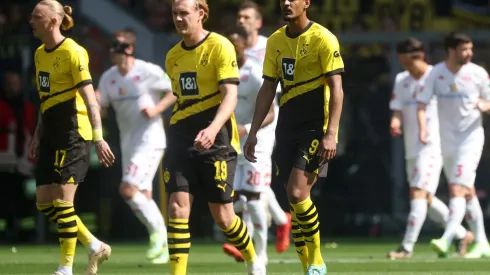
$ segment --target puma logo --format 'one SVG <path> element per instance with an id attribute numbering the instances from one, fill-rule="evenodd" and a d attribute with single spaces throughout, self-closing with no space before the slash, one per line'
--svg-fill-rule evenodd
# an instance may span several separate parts
<path id="1" fill-rule="evenodd" d="M 303 155 L 303 157 L 306 161 L 308 165 L 313 158 L 312 156 L 312 158 L 308 158 L 308 156 L 307 155 Z"/>
<path id="2" fill-rule="evenodd" d="M 297 254 L 302 255 L 300 256 L 304 256 L 303 253 L 304 249 L 300 249 L 302 250 L 297 251 L 299 250 L 296 250 Z"/>
<path id="3" fill-rule="evenodd" d="M 223 191 L 225 194 L 226 190 L 226 184 L 225 183 L 223 184 L 217 184 L 217 187 Z"/>
<path id="4" fill-rule="evenodd" d="M 180 257 L 176 257 L 174 258 L 170 257 L 171 262 L 172 261 L 176 261 L 174 262 L 179 263 L 179 261 Z"/>
<path id="5" fill-rule="evenodd" d="M 56 168 L 54 169 L 56 173 L 58 173 L 61 177 L 61 171 L 58 169 Z"/>

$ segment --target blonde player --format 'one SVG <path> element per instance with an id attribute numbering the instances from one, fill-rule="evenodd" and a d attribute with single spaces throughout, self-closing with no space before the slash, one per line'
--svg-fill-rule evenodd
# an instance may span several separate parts
<path id="1" fill-rule="evenodd" d="M 258 5 L 252 1 L 245 1 L 239 8 L 237 16 L 237 23 L 245 29 L 248 35 L 248 37 L 245 52 L 246 57 L 260 64 L 261 70 L 264 62 L 267 41 L 267 37 L 259 35 L 259 30 L 262 26 L 262 17 Z M 273 190 L 269 187 L 264 190 L 263 195 L 268 205 L 268 209 L 273 221 L 277 225 L 275 245 L 276 247 L 276 251 L 280 253 L 285 251 L 290 246 L 291 222 L 291 217 L 289 213 L 284 211 L 278 202 Z M 242 195 L 239 201 L 235 205 L 235 210 L 241 212 L 240 206 L 245 204 L 246 200 Z M 250 220 L 248 215 L 248 211 L 243 212 L 243 219 L 248 225 Z M 276 115 L 272 124 L 273 128 L 275 128 L 278 116 Z M 277 104 L 275 104 L 275 113 L 279 113 L 279 108 Z M 277 92 L 281 92 L 279 84 Z"/>
<path id="2" fill-rule="evenodd" d="M 435 239 L 431 241 L 431 247 L 440 255 L 447 255 L 449 246 L 467 212 L 468 223 L 475 236 L 475 244 L 464 257 L 469 258 L 490 257 L 490 247 L 485 233 L 483 215 L 478 199 L 475 194 L 474 182 L 476 175 L 476 169 L 480 160 L 484 141 L 481 112 L 490 110 L 490 95 L 488 73 L 482 67 L 470 62 L 473 55 L 473 44 L 471 38 L 464 33 L 454 32 L 446 37 L 444 43 L 448 56 L 446 60 L 434 66 L 416 99 L 420 102 L 417 114 L 420 132 L 419 136 L 421 143 L 428 144 L 433 133 L 427 126 L 427 106 L 431 101 L 433 97 L 437 97 L 444 171 L 449 183 L 450 195 L 449 208 L 451 213 L 448 220 L 445 231 L 441 239 Z"/>
<path id="3" fill-rule="evenodd" d="M 160 94 L 171 90 L 171 84 L 169 78 L 159 66 L 137 59 L 133 56 L 136 39 L 135 35 L 129 31 L 120 31 L 115 33 L 115 40 L 111 48 L 111 53 L 115 64 L 102 75 L 99 85 L 100 94 L 99 99 L 101 107 L 107 107 L 111 104 L 114 109 L 120 132 L 123 174 L 120 189 L 120 194 L 133 211 L 136 216 L 146 227 L 150 236 L 150 247 L 145 256 L 154 263 L 168 263 L 167 233 L 163 217 L 152 196 L 152 185 L 155 174 L 159 166 L 166 145 L 165 136 L 161 114 L 164 110 L 167 99 L 165 96 L 160 102 Z"/>
<path id="4" fill-rule="evenodd" d="M 427 215 L 438 224 L 444 227 L 449 215 L 449 210 L 443 202 L 434 196 L 438 186 L 442 163 L 442 159 L 440 147 L 439 126 L 437 112 L 437 102 L 434 97 L 427 106 L 427 124 L 432 134 L 428 144 L 422 144 L 418 139 L 417 109 L 416 92 L 420 89 L 433 67 L 424 61 L 424 45 L 415 38 L 409 38 L 397 44 L 398 61 L 406 71 L 399 73 L 396 77 L 390 108 L 393 112 L 391 123 L 391 132 L 394 137 L 402 134 L 401 126 L 403 125 L 407 177 L 410 184 L 410 210 L 404 238 L 399 248 L 388 253 L 389 259 L 398 259 L 409 258 L 412 254 L 416 242 L 423 224 Z M 460 225 L 457 231 L 457 239 L 461 240 L 459 250 L 464 253 L 468 243 L 472 241 L 472 234 Z"/>

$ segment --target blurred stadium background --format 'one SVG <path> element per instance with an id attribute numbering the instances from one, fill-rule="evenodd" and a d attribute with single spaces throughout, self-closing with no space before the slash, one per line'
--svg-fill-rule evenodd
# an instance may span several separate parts
<path id="1" fill-rule="evenodd" d="M 486 0 L 319 0 L 313 1 L 309 13 L 311 19 L 326 26 L 339 37 L 346 69 L 344 80 L 345 101 L 341 124 L 339 155 L 332 161 L 328 179 L 315 187 L 314 194 L 321 217 L 321 230 L 325 238 L 342 237 L 394 237 L 402 235 L 408 207 L 408 189 L 405 179 L 402 138 L 391 138 L 389 132 L 390 111 L 388 107 L 394 77 L 400 70 L 393 45 L 399 40 L 411 35 L 426 43 L 428 59 L 432 63 L 440 62 L 444 56 L 441 41 L 444 33 L 457 29 L 469 31 L 475 42 L 475 62 L 490 70 L 490 6 Z M 8 120 L 5 105 L 0 108 L 0 243 L 54 243 L 56 229 L 35 210 L 35 183 L 32 178 L 35 170 L 23 161 L 24 147 L 35 124 L 37 111 L 22 112 L 18 110 L 37 109 L 39 100 L 35 86 L 33 54 L 39 43 L 31 34 L 28 17 L 36 1 L 3 0 L 0 5 L 0 103 L 14 105 L 16 119 Z M 108 51 L 112 32 L 128 27 L 136 31 L 138 37 L 136 56 L 164 66 L 165 54 L 179 39 L 175 34 L 171 13 L 170 0 L 68 0 L 61 3 L 73 6 L 76 27 L 67 34 L 86 48 L 90 56 L 90 69 L 96 84 L 103 71 L 110 66 Z M 98 237 L 114 242 L 146 240 L 146 230 L 136 219 L 118 193 L 121 171 L 119 163 L 108 169 L 100 167 L 94 153 L 94 160 L 85 183 L 81 184 L 76 200 L 77 209 L 82 219 Z M 241 0 L 211 0 L 210 4 L 211 18 L 205 25 L 207 29 L 218 32 L 235 23 L 235 11 Z M 490 217 L 489 193 L 490 189 L 490 149 L 486 144 L 478 172 L 476 187 L 487 221 Z M 212 220 L 199 198 L 194 205 L 191 219 L 192 235 L 197 238 L 215 238 L 221 235 L 213 231 Z M 258 0 L 264 16 L 262 34 L 268 35 L 284 23 L 280 20 L 278 0 Z M 118 158 L 118 132 L 113 114 L 104 119 L 105 136 Z M 18 91 L 28 103 L 21 105 L 4 100 L 5 91 Z M 165 210 L 165 197 L 160 178 L 155 178 L 155 194 Z M 285 194 L 281 186 L 274 186 L 279 199 L 286 210 Z M 444 201 L 447 197 L 447 189 L 442 176 L 438 194 Z M 439 230 L 429 223 L 424 228 L 425 233 L 438 234 Z M 28 131 L 18 131 L 21 124 Z"/>

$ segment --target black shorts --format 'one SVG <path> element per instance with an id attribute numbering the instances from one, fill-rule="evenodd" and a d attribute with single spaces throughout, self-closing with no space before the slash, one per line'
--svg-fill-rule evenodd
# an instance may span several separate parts
<path id="1" fill-rule="evenodd" d="M 36 185 L 60 184 L 73 183 L 77 184 L 83 182 L 90 164 L 90 151 L 91 141 L 80 140 L 66 144 L 59 143 L 59 145 L 46 141 L 41 140 L 36 176 Z"/>
<path id="2" fill-rule="evenodd" d="M 316 154 L 319 146 L 323 137 L 323 130 L 319 131 L 310 131 L 308 134 L 296 139 L 290 139 L 290 137 L 297 136 L 292 133 L 289 135 L 285 133 L 276 135 L 276 144 L 272 156 L 273 165 L 272 166 L 272 184 L 280 184 L 287 185 L 292 168 L 296 168 L 306 172 L 316 174 L 320 177 L 326 177 L 328 169 L 328 163 L 326 164 L 320 165 L 318 156 Z"/>
<path id="3" fill-rule="evenodd" d="M 163 161 L 163 172 L 166 191 L 170 194 L 176 192 L 186 192 L 196 196 L 204 196 L 208 202 L 221 204 L 232 203 L 234 194 L 233 184 L 237 161 L 236 153 L 229 152 L 226 148 L 221 151 L 215 151 L 210 154 L 196 154 L 196 152 L 187 146 L 174 144 L 173 146 L 167 148 Z"/>

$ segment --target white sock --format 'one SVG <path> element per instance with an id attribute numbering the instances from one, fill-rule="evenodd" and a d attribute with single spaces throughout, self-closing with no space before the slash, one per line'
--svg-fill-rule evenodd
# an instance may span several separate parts
<path id="1" fill-rule="evenodd" d="M 234 205 L 234 212 L 236 213 L 240 213 L 247 209 L 246 208 L 247 198 L 243 195 L 239 195 L 239 196 L 238 200 L 235 201 L 233 207 Z"/>
<path id="2" fill-rule="evenodd" d="M 252 237 L 254 236 L 254 224 L 252 220 L 251 216 L 248 209 L 247 209 L 242 212 L 242 220 L 245 224 L 248 230 L 249 236 Z"/>
<path id="3" fill-rule="evenodd" d="M 283 225 L 287 223 L 288 221 L 286 214 L 279 204 L 275 195 L 274 191 L 269 186 L 264 192 L 267 198 L 269 210 L 272 218 L 275 224 L 278 225 Z"/>
<path id="4" fill-rule="evenodd" d="M 454 197 L 450 199 L 449 204 L 450 214 L 447 222 L 445 231 L 442 237 L 445 240 L 449 243 L 453 241 L 456 232 L 458 228 L 461 224 L 464 218 L 466 210 L 466 202 L 465 198 L 461 197 Z"/>
<path id="5" fill-rule="evenodd" d="M 150 209 L 151 207 L 153 213 L 152 216 L 155 223 L 154 227 L 158 228 L 158 232 L 163 235 L 163 239 L 165 240 L 165 243 L 167 243 L 167 231 L 164 219 L 159 207 L 158 206 L 154 200 L 150 200 Z"/>
<path id="6" fill-rule="evenodd" d="M 441 228 L 445 228 L 447 222 L 449 217 L 449 208 L 441 200 L 434 196 L 433 195 L 431 204 L 429 207 L 428 211 L 428 215 L 430 219 L 438 224 Z M 455 233 L 455 238 L 459 240 L 459 239 L 463 239 L 466 235 L 467 231 L 461 224 L 457 229 Z"/>
<path id="7" fill-rule="evenodd" d="M 475 243 L 488 243 L 487 237 L 485 231 L 483 213 L 478 199 L 475 195 L 474 197 L 467 201 L 466 210 L 468 214 L 466 220 L 471 230 L 475 235 Z"/>
<path id="8" fill-rule="evenodd" d="M 258 200 L 251 200 L 247 202 L 247 207 L 255 228 L 255 231 L 253 237 L 255 250 L 258 258 L 263 258 L 267 257 L 267 240 L 268 232 L 266 210 L 265 212 L 266 207 L 265 203 L 260 199 Z"/>
<path id="9" fill-rule="evenodd" d="M 145 195 L 140 192 L 136 192 L 132 199 L 126 201 L 133 211 L 136 216 L 146 227 L 149 233 L 159 232 L 161 229 L 161 224 L 158 217 L 155 217 L 155 206 L 159 212 L 157 205 L 153 206 L 152 201 L 148 200 Z M 163 217 L 161 220 L 163 221 Z"/>
<path id="10" fill-rule="evenodd" d="M 72 266 L 59 266 L 58 269 L 58 271 L 65 275 L 72 275 Z"/>
<path id="11" fill-rule="evenodd" d="M 427 214 L 427 200 L 423 199 L 415 199 L 410 202 L 411 207 L 410 212 L 408 218 L 406 230 L 403 241 L 402 240 L 402 245 L 407 251 L 412 252 L 415 244 L 417 240 Z"/>
<path id="12" fill-rule="evenodd" d="M 101 249 L 102 243 L 102 242 L 95 237 L 94 237 L 92 241 L 91 241 L 87 247 L 91 255 L 92 254 L 97 252 Z"/>

